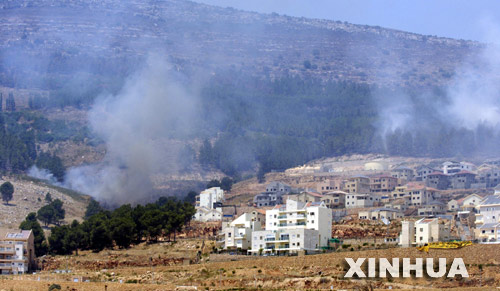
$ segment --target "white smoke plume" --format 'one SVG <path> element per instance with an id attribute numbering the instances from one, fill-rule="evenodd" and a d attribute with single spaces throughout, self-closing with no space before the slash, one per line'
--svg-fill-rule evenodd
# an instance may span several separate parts
<path id="1" fill-rule="evenodd" d="M 42 180 L 47 181 L 52 184 L 58 186 L 63 186 L 57 180 L 57 179 L 49 170 L 45 169 L 41 169 L 34 165 L 28 171 L 28 176 L 38 179 Z"/>
<path id="2" fill-rule="evenodd" d="M 425 127 L 432 127 L 434 122 L 457 128 L 465 128 L 469 130 L 474 130 L 482 124 L 500 130 L 500 43 L 498 42 L 500 35 L 498 27 L 490 23 L 486 26 L 491 42 L 482 46 L 473 49 L 470 56 L 464 61 L 462 65 L 456 68 L 452 78 L 444 87 L 445 98 L 438 99 L 432 92 L 423 93 L 418 96 L 410 96 L 401 92 L 395 92 L 391 94 L 375 92 L 374 95 L 379 114 L 379 119 L 376 125 L 380 130 L 380 134 L 384 135 L 398 128 L 405 130 L 421 129 Z"/>
<path id="3" fill-rule="evenodd" d="M 106 143 L 107 151 L 103 161 L 97 164 L 81 166 L 69 169 L 65 178 L 65 185 L 71 188 L 91 195 L 98 200 L 110 204 L 139 203 L 149 199 L 153 186 L 150 178 L 151 174 L 159 172 L 168 172 L 175 169 L 175 165 L 167 163 L 170 148 L 164 148 L 164 140 L 184 134 L 188 132 L 195 117 L 196 101 L 195 94 L 184 85 L 179 76 L 164 58 L 155 55 L 149 57 L 146 65 L 142 70 L 127 80 L 121 91 L 115 96 L 110 95 L 98 97 L 88 115 L 90 125 L 93 132 Z"/>

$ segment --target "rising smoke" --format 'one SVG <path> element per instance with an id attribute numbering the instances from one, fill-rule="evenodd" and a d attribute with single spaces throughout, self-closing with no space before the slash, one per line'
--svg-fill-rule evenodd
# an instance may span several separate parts
<path id="1" fill-rule="evenodd" d="M 492 41 L 475 52 L 463 62 L 461 66 L 457 68 L 449 82 L 437 92 L 433 89 L 423 90 L 417 94 L 413 94 L 396 90 L 390 93 L 386 91 L 374 93 L 379 115 L 376 125 L 381 136 L 385 136 L 389 133 L 399 130 L 415 133 L 421 131 L 424 135 L 442 129 L 471 132 L 468 136 L 475 140 L 462 142 L 471 142 L 481 145 L 493 143 L 500 131 L 500 45 Z M 497 147 L 490 147 L 482 152 L 490 154 L 499 154 Z M 478 132 L 485 129 L 490 133 L 487 139 Z M 489 26 L 487 31 L 496 31 Z M 498 40 L 498 36 L 491 39 Z"/>
<path id="2" fill-rule="evenodd" d="M 75 167 L 68 170 L 64 183 L 68 187 L 91 195 L 100 201 L 110 204 L 137 203 L 149 200 L 153 189 L 151 175 L 158 172 L 169 173 L 176 170 L 175 165 L 168 162 L 171 150 L 165 147 L 165 140 L 190 132 L 195 119 L 195 110 L 197 105 L 196 94 L 183 85 L 182 79 L 165 59 L 157 55 L 152 55 L 148 59 L 144 68 L 126 81 L 124 86 L 118 94 L 98 97 L 88 115 L 90 126 L 95 135 L 104 141 L 107 147 L 106 155 L 102 162 L 95 164 Z"/>

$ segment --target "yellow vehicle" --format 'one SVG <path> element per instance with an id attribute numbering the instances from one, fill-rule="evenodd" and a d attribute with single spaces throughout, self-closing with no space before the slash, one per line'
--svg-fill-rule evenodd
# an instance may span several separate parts
<path id="1" fill-rule="evenodd" d="M 418 250 L 428 252 L 430 248 L 435 249 L 456 249 L 471 245 L 472 245 L 472 242 L 468 241 L 453 241 L 449 242 L 441 242 L 429 243 L 419 247 L 417 247 Z"/>

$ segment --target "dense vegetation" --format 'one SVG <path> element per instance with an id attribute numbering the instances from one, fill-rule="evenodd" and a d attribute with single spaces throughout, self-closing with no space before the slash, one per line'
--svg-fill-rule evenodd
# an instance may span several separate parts
<path id="1" fill-rule="evenodd" d="M 80 250 L 87 250 L 98 251 L 115 246 L 122 248 L 127 248 L 132 244 L 137 244 L 144 240 L 155 242 L 160 238 L 175 239 L 176 235 L 191 219 L 195 212 L 192 204 L 171 198 L 162 197 L 154 203 L 132 207 L 129 203 L 111 211 L 102 210 L 85 219 L 82 224 L 75 220 L 71 225 L 56 226 L 52 228 L 50 237 L 48 239 L 50 252 L 54 254 L 68 254 Z M 90 206 L 88 213 L 92 212 L 99 208 L 94 201 Z"/>
<path id="2" fill-rule="evenodd" d="M 25 171 L 35 164 L 40 168 L 48 169 L 59 182 L 63 179 L 65 171 L 62 161 L 57 155 L 40 151 L 37 147 L 38 144 L 71 140 L 77 143 L 83 142 L 85 138 L 89 136 L 88 129 L 77 124 L 60 120 L 51 121 L 39 113 L 26 111 L 0 112 L 0 172 L 8 172 L 17 173 Z"/>
<path id="3" fill-rule="evenodd" d="M 484 125 L 474 129 L 461 128 L 443 118 L 437 111 L 435 102 L 426 102 L 419 97 L 427 94 L 428 98 L 443 103 L 447 100 L 446 92 L 438 88 L 400 89 L 378 88 L 361 84 L 334 81 L 328 82 L 292 77 L 275 79 L 254 77 L 237 72 L 220 72 L 207 81 L 200 92 L 199 119 L 193 120 L 193 131 L 179 133 L 178 138 L 203 138 L 204 142 L 198 152 L 188 146 L 183 149 L 179 160 L 180 170 L 189 170 L 195 159 L 205 168 L 218 168 L 229 176 L 236 177 L 246 172 L 257 172 L 260 179 L 267 172 L 289 168 L 320 157 L 360 153 L 385 153 L 390 155 L 444 157 L 496 153 L 494 145 L 500 141 L 500 136 L 496 130 Z M 71 124 L 60 121 L 50 121 L 36 114 L 22 112 L 6 112 L 1 122 L 2 126 L 0 134 L 4 136 L 0 141 L 0 170 L 23 171 L 34 163 L 51 171 L 59 181 L 63 178 L 64 172 L 60 159 L 49 153 L 36 153 L 36 143 L 73 139 L 77 143 L 90 136 L 87 128 L 79 129 Z M 388 130 L 379 124 L 383 114 L 398 114 L 398 112 L 385 112 L 380 108 L 396 102 L 399 95 L 412 97 L 412 120 L 402 128 Z M 95 92 L 83 98 L 72 99 L 70 90 L 64 97 L 64 106 L 87 107 L 91 105 L 95 96 L 107 89 L 94 82 L 77 84 L 86 89 L 80 92 Z M 30 103 L 33 108 L 43 108 L 61 105 L 53 100 L 55 92 L 47 99 L 33 97 Z M 391 96 L 391 102 L 381 105 L 377 96 Z"/>

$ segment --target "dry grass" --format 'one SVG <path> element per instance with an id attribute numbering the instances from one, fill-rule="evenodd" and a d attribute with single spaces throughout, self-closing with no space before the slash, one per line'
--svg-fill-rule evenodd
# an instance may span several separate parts
<path id="1" fill-rule="evenodd" d="M 376 288 L 421 288 L 425 289 L 440 288 L 461 288 L 465 290 L 482 287 L 492 289 L 500 284 L 500 245 L 475 245 L 456 250 L 439 250 L 433 249 L 427 254 L 412 248 L 401 248 L 333 253 L 296 257 L 274 257 L 256 258 L 238 261 L 210 262 L 206 256 L 201 264 L 185 265 L 179 262 L 175 265 L 170 266 L 158 264 L 149 266 L 120 265 L 116 268 L 102 269 L 94 269 L 83 261 L 94 262 L 112 260 L 135 262 L 147 260 L 150 256 L 176 258 L 193 258 L 201 244 L 201 240 L 185 240 L 176 244 L 140 245 L 128 250 L 103 251 L 97 254 L 86 252 L 79 256 L 65 257 L 56 257 L 62 263 L 67 261 L 71 274 L 56 274 L 46 271 L 38 275 L 27 275 L 22 277 L 23 281 L 2 280 L 0 289 L 12 287 L 16 290 L 45 290 L 36 288 L 46 288 L 50 282 L 31 282 L 39 276 L 44 280 L 46 279 L 59 281 L 64 290 L 104 290 L 104 285 L 108 284 L 108 290 L 172 290 L 177 286 L 195 285 L 202 289 L 218 290 L 234 288 L 245 290 L 254 288 L 295 290 L 312 289 L 330 289 L 330 285 L 337 289 L 348 289 L 355 288 L 362 290 L 371 287 Z M 345 257 L 357 258 L 362 257 L 436 258 L 445 257 L 450 264 L 453 258 L 460 257 L 465 261 L 470 277 L 465 279 L 440 279 L 430 280 L 426 278 L 416 279 L 374 279 L 362 281 L 343 279 L 346 270 Z M 87 276 L 92 283 L 69 283 L 73 276 Z"/>
<path id="2" fill-rule="evenodd" d="M 47 203 L 44 200 L 47 192 L 50 192 L 52 199 L 59 199 L 63 201 L 63 207 L 66 211 L 66 216 L 64 221 L 69 224 L 73 219 L 82 220 L 88 201 L 88 196 L 80 195 L 66 189 L 56 187 L 45 183 L 39 180 L 16 176 L 4 177 L 0 179 L 0 184 L 6 181 L 11 181 L 15 189 L 12 202 L 11 200 L 8 205 L 0 202 L 0 227 L 5 228 L 18 228 L 20 224 L 30 212 L 35 212 Z"/>

